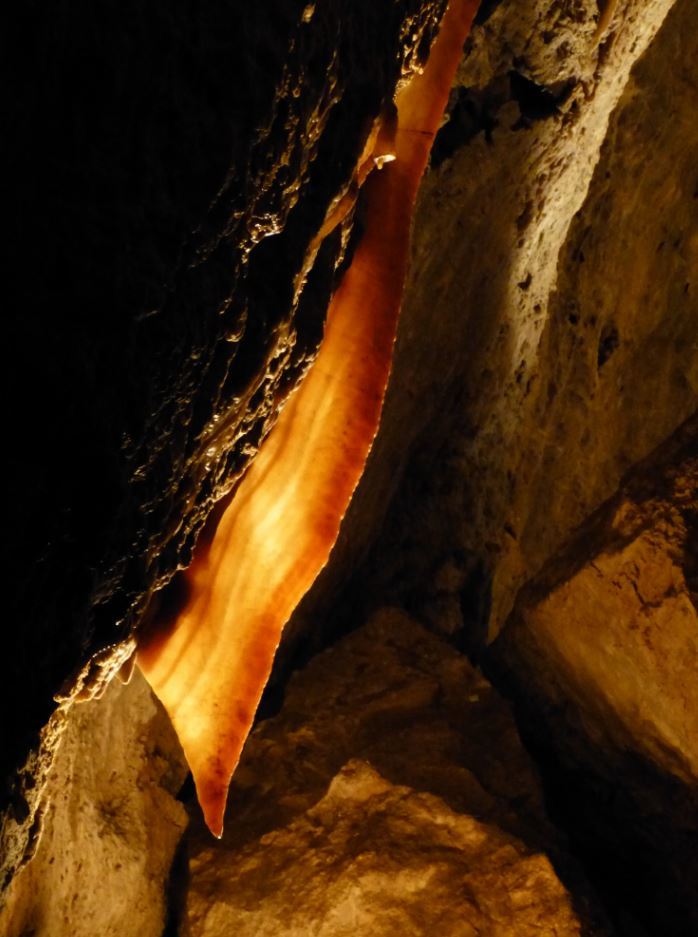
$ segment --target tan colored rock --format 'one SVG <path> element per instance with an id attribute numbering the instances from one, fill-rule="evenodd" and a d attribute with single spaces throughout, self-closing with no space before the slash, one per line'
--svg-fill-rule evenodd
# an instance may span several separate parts
<path id="1" fill-rule="evenodd" d="M 534 609 L 524 596 L 500 649 L 507 646 L 508 688 L 515 686 L 528 733 L 568 827 L 623 929 L 652 937 L 698 933 L 696 748 L 695 573 L 687 536 L 677 553 L 667 548 L 666 519 L 629 539 L 623 551 L 609 555 L 602 535 L 596 565 L 545 589 L 540 578 L 571 544 L 582 566 L 588 545 L 574 534 L 618 490 L 625 476 L 676 432 L 698 405 L 698 228 L 696 160 L 698 149 L 696 0 L 657 3 L 617 0 L 608 32 L 597 47 L 591 22 L 601 4 L 584 1 L 498 5 L 467 44 L 451 119 L 461 137 L 426 179 L 415 229 L 413 266 L 384 423 L 337 555 L 297 627 L 313 628 L 319 608 L 333 605 L 339 579 L 353 563 L 360 569 L 338 608 L 357 602 L 407 604 L 436 630 L 454 635 L 481 656 L 508 618 L 527 582 L 542 585 Z M 376 543 L 376 522 L 401 484 Z M 512 71 L 529 94 L 529 105 L 512 85 Z"/>
<path id="2" fill-rule="evenodd" d="M 490 636 L 504 624 L 520 586 L 562 547 L 570 533 L 615 491 L 628 468 L 647 456 L 692 413 L 698 400 L 698 295 L 695 288 L 695 242 L 698 237 L 694 161 L 698 140 L 695 106 L 698 85 L 693 65 L 698 54 L 692 0 L 669 3 L 618 3 L 613 34 L 587 60 L 567 35 L 557 72 L 537 30 L 524 46 L 517 30 L 509 37 L 545 89 L 573 78 L 574 89 L 547 120 L 502 120 L 492 136 L 496 159 L 487 159 L 484 138 L 458 152 L 432 184 L 445 187 L 443 206 L 457 201 L 469 171 L 480 198 L 477 226 L 492 248 L 485 263 L 454 259 L 454 271 L 466 271 L 448 282 L 448 305 L 472 321 L 461 351 L 466 360 L 452 431 L 446 447 L 450 475 L 460 480 L 453 504 L 461 518 L 460 544 L 486 556 L 493 574 Z M 497 171 L 512 194 L 506 203 L 498 186 Z M 460 236 L 463 251 L 474 235 L 467 225 Z M 470 168 L 478 150 L 488 170 Z M 505 248 L 497 240 L 503 223 L 509 225 Z M 578 28 L 562 19 L 558 29 L 579 33 Z M 433 268 L 438 259 L 425 251 Z"/>
<path id="3" fill-rule="evenodd" d="M 138 671 L 127 687 L 114 680 L 102 699 L 73 707 L 47 780 L 44 826 L 35 854 L 12 881 L 6 905 L 0 917 L 0 933 L 8 937 L 118 937 L 137 933 L 141 937 L 160 937 L 165 923 L 167 884 L 175 850 L 186 825 L 186 811 L 174 797 L 184 778 L 182 757 L 171 727 Z"/>
<path id="4" fill-rule="evenodd" d="M 586 729 L 599 746 L 631 749 L 689 785 L 698 785 L 698 604 L 696 557 L 698 541 L 698 417 L 694 417 L 650 460 L 636 469 L 619 493 L 582 528 L 568 546 L 523 592 L 499 645 L 512 662 L 520 679 L 544 694 L 549 706 L 565 700 L 581 712 Z"/>
<path id="5" fill-rule="evenodd" d="M 492 826 L 454 812 L 439 798 L 388 782 L 363 761 L 351 761 L 339 771 L 324 798 L 296 822 L 266 835 L 261 841 L 229 855 L 213 850 L 199 854 L 192 866 L 193 885 L 189 894 L 186 934 L 196 937 L 301 937 L 350 937 L 357 933 L 417 937 L 438 932 L 454 937 L 536 937 L 545 932 L 565 937 L 582 933 L 569 897 L 546 857 L 529 852 L 523 844 Z"/>
<path id="6" fill-rule="evenodd" d="M 698 929 L 698 854 L 694 846 L 698 838 L 698 415 L 687 421 L 669 442 L 633 471 L 619 492 L 578 531 L 567 546 L 520 594 L 516 608 L 491 653 L 504 666 L 523 713 L 537 724 L 538 743 L 553 762 L 563 810 L 571 811 L 577 836 L 588 848 L 619 850 L 627 878 L 637 883 L 629 903 L 648 904 L 644 911 L 649 933 L 681 937 Z"/>
<path id="7" fill-rule="evenodd" d="M 226 833 L 219 845 L 201 829 L 190 846 L 190 876 L 183 933 L 187 937 L 331 935 L 348 935 L 358 928 L 373 935 L 479 935 L 581 934 L 584 927 L 547 854 L 564 863 L 560 841 L 545 817 L 538 778 L 518 739 L 509 707 L 464 657 L 400 612 L 386 609 L 292 678 L 280 715 L 259 725 L 250 737 L 231 794 Z M 579 907 L 584 907 L 585 887 L 577 875 Z M 583 933 L 604 933 L 599 924 Z"/>

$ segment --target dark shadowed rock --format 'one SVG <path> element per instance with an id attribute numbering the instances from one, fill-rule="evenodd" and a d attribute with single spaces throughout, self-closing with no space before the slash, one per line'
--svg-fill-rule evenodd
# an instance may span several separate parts
<path id="1" fill-rule="evenodd" d="M 698 930 L 698 680 L 698 417 L 693 417 L 647 461 L 636 468 L 618 494 L 580 529 L 566 548 L 521 592 L 512 616 L 489 654 L 491 664 L 515 695 L 527 738 L 543 761 L 552 804 L 571 832 L 612 905 L 649 933 L 681 936 Z"/>
<path id="2" fill-rule="evenodd" d="M 321 336 L 327 302 L 348 244 L 351 217 L 316 249 L 313 242 L 335 199 L 346 191 L 372 121 L 394 94 L 397 81 L 426 55 L 444 5 L 443 0 L 293 2 L 105 3 L 31 4 L 14 8 L 3 28 L 5 142 L 4 209 L 9 300 L 6 304 L 10 461 L 6 530 L 10 595 L 2 649 L 11 666 L 0 695 L 0 712 L 14 714 L 4 728 L 0 777 L 5 780 L 22 761 L 55 707 L 54 697 L 103 683 L 111 649 L 130 636 L 156 590 L 187 562 L 211 507 L 231 486 L 254 455 L 284 399 L 312 360 Z M 17 787 L 1 792 L 20 824 L 32 810 Z M 106 650 L 104 664 L 79 673 L 94 654 Z"/>

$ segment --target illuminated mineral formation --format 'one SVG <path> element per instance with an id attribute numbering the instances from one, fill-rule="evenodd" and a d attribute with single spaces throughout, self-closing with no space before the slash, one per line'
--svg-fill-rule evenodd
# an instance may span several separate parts
<path id="1" fill-rule="evenodd" d="M 410 223 L 418 186 L 477 4 L 471 0 L 455 0 L 448 9 L 426 66 L 397 93 L 397 125 L 375 128 L 371 159 L 361 161 L 356 174 L 363 177 L 373 165 L 387 166 L 367 179 L 366 231 L 330 306 L 323 342 L 314 365 L 280 417 L 222 517 L 211 541 L 201 548 L 186 576 L 188 595 L 184 609 L 170 628 L 154 628 L 141 639 L 138 664 L 172 719 L 192 771 L 206 822 L 216 836 L 222 833 L 227 790 L 269 674 L 284 625 L 326 562 L 376 433 L 389 372 L 408 255 Z M 326 225 L 332 226 L 350 206 L 339 206 Z"/>

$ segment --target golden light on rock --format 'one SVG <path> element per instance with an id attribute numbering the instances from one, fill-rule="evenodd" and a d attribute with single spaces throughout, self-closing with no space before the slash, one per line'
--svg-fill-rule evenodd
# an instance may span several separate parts
<path id="1" fill-rule="evenodd" d="M 192 772 L 206 823 L 215 835 L 221 836 L 228 787 L 268 677 L 284 625 L 327 561 L 376 433 L 389 372 L 408 255 L 411 216 L 418 187 L 477 4 L 474 0 L 454 0 L 446 13 L 426 67 L 397 94 L 397 125 L 378 127 L 370 160 L 362 159 L 359 175 L 366 175 L 373 165 L 386 166 L 368 178 L 366 232 L 330 306 L 324 338 L 316 362 L 285 408 L 222 517 L 211 541 L 200 550 L 186 576 L 189 591 L 186 605 L 171 628 L 155 629 L 141 638 L 137 662 L 171 718 Z M 334 217 L 343 216 L 345 206 L 338 206 Z"/>

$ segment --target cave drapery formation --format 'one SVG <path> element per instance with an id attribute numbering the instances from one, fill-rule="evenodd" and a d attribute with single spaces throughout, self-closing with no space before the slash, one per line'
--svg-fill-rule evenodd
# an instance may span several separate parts
<path id="1" fill-rule="evenodd" d="M 396 93 L 395 114 L 380 118 L 367 155 L 358 161 L 356 187 L 367 162 L 393 164 L 377 178 L 368 179 L 363 237 L 332 299 L 319 354 L 220 519 L 202 558 L 196 555 L 187 576 L 188 596 L 173 626 L 139 639 L 139 664 L 173 721 L 195 781 L 199 801 L 211 831 L 221 836 L 228 787 L 269 675 L 284 625 L 325 564 L 376 433 L 391 360 L 407 260 L 410 222 L 417 189 L 444 109 L 474 11 L 473 0 L 452 0 L 425 65 Z"/>
<path id="2" fill-rule="evenodd" d="M 202 673 L 209 655 L 247 707 L 225 773 L 234 767 L 285 619 L 323 564 L 374 434 L 405 265 L 410 204 L 439 116 L 429 115 L 417 162 L 400 158 L 400 131 L 417 129 L 399 104 L 428 72 L 455 9 L 467 20 L 476 4 L 437 1 L 118 5 L 108 1 L 12 14 L 4 38 L 10 305 L 10 614 L 3 634 L 10 671 L 3 683 L 0 931 L 11 936 L 136 933 L 158 935 L 407 933 L 562 934 L 681 937 L 698 932 L 698 298 L 698 87 L 695 0 L 504 0 L 480 3 L 469 38 L 450 33 L 460 60 L 417 203 L 403 307 L 381 426 L 329 562 L 285 629 L 259 720 L 242 753 L 221 843 L 204 829 L 173 727 L 133 664 L 138 640 L 142 659 L 210 587 L 217 533 L 290 452 L 272 500 L 288 523 L 282 561 L 254 559 L 271 540 L 254 517 L 239 568 L 249 607 L 278 609 L 257 675 L 239 651 L 232 672 L 205 629 L 189 672 Z M 324 512 L 342 456 L 336 441 L 361 409 L 341 388 L 319 427 L 327 452 L 304 430 L 306 469 L 287 426 L 305 396 L 321 412 L 323 354 L 327 377 L 347 366 L 372 402 L 353 471 L 321 534 L 324 544 L 287 604 L 274 599 L 274 580 L 302 554 L 314 497 Z M 366 301 L 345 299 L 381 256 L 394 270 Z M 377 194 L 397 185 L 401 168 L 411 178 L 398 215 Z M 354 345 L 328 343 L 343 303 Z M 208 824 L 219 830 L 227 775 L 211 801 Z M 369 346 L 382 361 L 374 384 Z M 382 353 L 369 339 L 384 327 Z"/>

